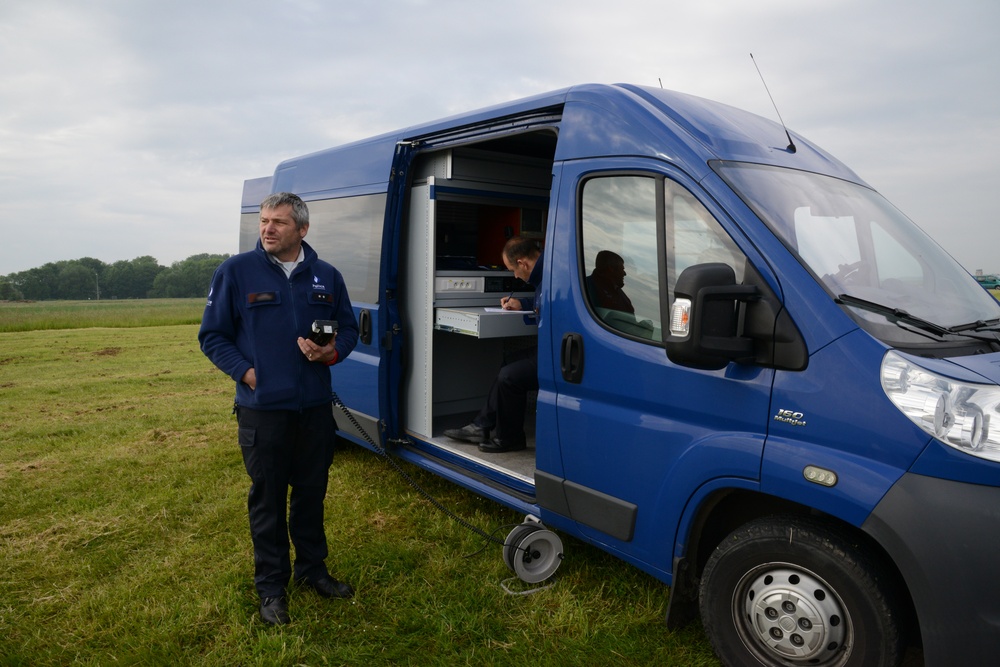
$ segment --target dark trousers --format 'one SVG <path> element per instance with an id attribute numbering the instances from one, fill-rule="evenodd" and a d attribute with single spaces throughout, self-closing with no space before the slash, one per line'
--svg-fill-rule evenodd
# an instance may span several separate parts
<path id="1" fill-rule="evenodd" d="M 300 411 L 266 411 L 238 408 L 239 440 L 246 470 L 252 481 L 248 498 L 248 511 L 255 563 L 255 587 L 262 598 L 283 595 L 292 573 L 290 558 L 289 535 L 295 548 L 295 579 L 312 579 L 327 576 L 325 561 L 328 551 L 324 527 L 324 504 L 335 439 L 335 426 L 331 406 L 327 405 Z"/>
<path id="2" fill-rule="evenodd" d="M 494 437 L 506 444 L 516 444 L 525 440 L 524 425 L 528 391 L 538 390 L 538 350 L 535 346 L 515 352 L 501 368 L 496 379 L 491 387 L 486 403 L 474 420 L 477 426 L 494 432 Z"/>

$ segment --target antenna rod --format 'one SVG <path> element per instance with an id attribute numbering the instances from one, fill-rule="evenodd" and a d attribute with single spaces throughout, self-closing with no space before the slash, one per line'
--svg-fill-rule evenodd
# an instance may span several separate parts
<path id="1" fill-rule="evenodd" d="M 786 149 L 792 153 L 795 153 L 797 149 L 783 120 L 775 102 L 767 86 L 763 76 L 754 58 L 752 53 L 750 53 L 750 57 L 756 68 L 768 95 L 771 100 L 777 115 L 789 141 L 789 145 Z"/>

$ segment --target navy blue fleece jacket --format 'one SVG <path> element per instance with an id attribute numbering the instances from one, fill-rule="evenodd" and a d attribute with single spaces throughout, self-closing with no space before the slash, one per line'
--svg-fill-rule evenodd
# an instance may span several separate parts
<path id="1" fill-rule="evenodd" d="M 221 264 L 214 274 L 198 337 L 203 352 L 214 364 L 236 382 L 236 401 L 238 405 L 257 410 L 299 410 L 331 402 L 331 382 L 329 366 L 308 361 L 299 348 L 297 337 L 308 337 L 313 320 L 337 320 L 339 327 L 336 342 L 337 362 L 343 361 L 356 346 L 359 327 L 340 271 L 319 258 L 312 248 L 303 241 L 304 259 L 287 278 L 282 268 L 273 263 L 258 241 L 256 249 L 233 256 Z M 256 391 L 240 381 L 250 367 L 256 370 Z"/>

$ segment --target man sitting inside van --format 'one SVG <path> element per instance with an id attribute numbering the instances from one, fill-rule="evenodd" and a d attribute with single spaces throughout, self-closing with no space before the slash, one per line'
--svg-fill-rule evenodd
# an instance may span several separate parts
<path id="1" fill-rule="evenodd" d="M 592 302 L 599 307 L 634 314 L 634 307 L 631 301 L 623 289 L 626 274 L 623 257 L 609 250 L 602 250 L 597 253 L 595 260 L 595 267 L 586 280 L 588 292 Z"/>
<path id="2" fill-rule="evenodd" d="M 619 331 L 642 338 L 651 339 L 654 335 L 654 327 L 650 319 L 636 320 L 634 304 L 623 289 L 626 272 L 623 257 L 609 250 L 601 250 L 596 254 L 594 270 L 585 279 L 588 298 L 597 316 L 609 326 Z"/>
<path id="3" fill-rule="evenodd" d="M 460 429 L 445 429 L 444 436 L 454 439 L 477 444 L 482 452 L 495 453 L 523 450 L 526 446 L 524 423 L 528 393 L 538 389 L 538 355 L 537 344 L 514 353 L 502 367 L 490 390 L 486 403 L 472 422 Z M 503 263 L 515 276 L 531 285 L 538 295 L 541 288 L 543 260 L 538 244 L 534 239 L 517 236 L 507 241 L 502 252 Z M 537 297 L 503 297 L 500 304 L 506 310 L 533 310 L 538 316 Z"/>

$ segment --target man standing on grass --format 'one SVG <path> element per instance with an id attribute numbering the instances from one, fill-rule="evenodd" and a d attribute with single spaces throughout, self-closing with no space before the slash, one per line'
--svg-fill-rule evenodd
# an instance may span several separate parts
<path id="1" fill-rule="evenodd" d="M 289 623 L 285 591 L 293 574 L 288 537 L 295 547 L 294 580 L 329 598 L 350 598 L 354 588 L 329 576 L 325 563 L 328 551 L 324 527 L 324 501 L 335 439 L 329 366 L 345 359 L 357 343 L 358 327 L 341 272 L 318 258 L 316 252 L 303 240 L 308 231 L 309 213 L 306 205 L 296 194 L 280 193 L 268 196 L 261 204 L 259 238 L 256 249 L 227 259 L 214 274 L 199 334 L 201 349 L 212 362 L 236 382 L 235 411 L 238 423 L 238 439 L 246 469 L 251 479 L 248 508 L 255 563 L 255 586 L 260 597 L 260 617 L 270 625 Z M 333 340 L 322 345 L 308 339 L 313 321 L 334 319 L 340 326 Z"/>

